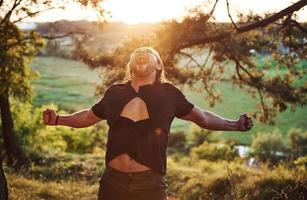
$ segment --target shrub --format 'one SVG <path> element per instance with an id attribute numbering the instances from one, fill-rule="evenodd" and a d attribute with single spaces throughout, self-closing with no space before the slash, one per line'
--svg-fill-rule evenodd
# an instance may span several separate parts
<path id="1" fill-rule="evenodd" d="M 213 161 L 218 160 L 233 160 L 236 155 L 235 150 L 228 145 L 223 143 L 212 143 L 204 142 L 204 143 L 196 147 L 192 148 L 190 153 L 191 157 L 196 159 L 197 160 L 201 159 L 205 159 Z"/>
<path id="2" fill-rule="evenodd" d="M 175 153 L 187 153 L 187 144 L 186 135 L 182 132 L 175 132 L 177 133 L 172 133 L 169 135 L 168 144 L 168 153 L 172 154 Z"/>
<path id="3" fill-rule="evenodd" d="M 205 129 L 202 128 L 197 125 L 193 124 L 192 126 L 191 124 L 191 129 L 188 134 L 187 139 L 189 147 L 193 147 L 201 145 L 204 141 L 211 141 L 211 136 L 213 132 L 209 130 Z"/>
<path id="4" fill-rule="evenodd" d="M 204 176 L 200 171 L 196 171 L 186 168 L 172 168 L 168 171 L 167 176 L 167 180 L 169 184 L 169 195 L 184 200 L 198 200 L 200 195 L 201 197 L 204 192 L 205 186 L 204 184 L 206 180 Z"/>
<path id="5" fill-rule="evenodd" d="M 176 197 L 183 200 L 220 200 L 218 199 L 231 200 L 239 199 L 248 200 L 285 199 L 292 200 L 303 200 L 307 190 L 307 177 L 306 168 L 299 168 L 289 169 L 282 165 L 279 165 L 274 168 L 268 168 L 267 165 L 262 165 L 257 169 L 248 168 L 237 162 L 216 161 L 216 162 L 203 160 L 199 162 L 205 162 L 209 173 L 205 173 L 197 167 L 184 167 L 172 164 L 168 169 L 167 178 L 169 185 L 170 196 Z"/>
<path id="6" fill-rule="evenodd" d="M 295 165 L 301 167 L 305 167 L 306 169 L 307 165 L 307 156 L 303 157 L 301 157 L 297 158 L 294 162 Z"/>
<path id="7" fill-rule="evenodd" d="M 281 137 L 279 132 L 275 129 L 272 133 L 259 133 L 255 136 L 253 136 L 252 142 L 251 146 L 253 150 L 253 155 L 254 155 L 262 161 L 277 162 L 280 158 L 280 156 L 278 156 L 278 153 L 282 153 L 283 149 L 284 151 L 284 146 L 281 140 Z"/>
<path id="8" fill-rule="evenodd" d="M 86 128 L 78 129 L 62 126 L 47 126 L 43 124 L 42 114 L 44 109 L 47 107 L 55 109 L 61 114 L 67 114 L 63 111 L 58 111 L 57 106 L 52 104 L 50 105 L 43 105 L 40 107 L 34 107 L 28 103 L 23 104 L 15 102 L 12 105 L 12 110 L 15 127 L 18 139 L 30 154 L 37 152 L 44 153 L 55 151 L 59 152 L 86 153 L 99 152 L 96 148 L 100 148 L 104 149 L 107 139 L 106 130 L 106 126 L 93 126 Z"/>
<path id="9" fill-rule="evenodd" d="M 303 132 L 302 129 L 299 129 L 293 128 L 288 131 L 288 135 L 287 139 L 291 155 L 292 161 L 300 156 L 302 156 L 307 155 L 307 131 Z"/>

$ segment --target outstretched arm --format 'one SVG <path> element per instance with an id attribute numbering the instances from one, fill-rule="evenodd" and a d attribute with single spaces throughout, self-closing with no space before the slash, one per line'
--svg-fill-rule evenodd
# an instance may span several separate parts
<path id="1" fill-rule="evenodd" d="M 57 115 L 54 110 L 50 109 L 47 108 L 44 112 L 43 119 L 45 124 L 48 125 L 62 125 L 71 127 L 76 128 L 81 128 L 88 127 L 92 125 L 101 120 L 102 120 L 93 113 L 91 108 L 89 109 L 82 110 L 69 115 Z"/>
<path id="2" fill-rule="evenodd" d="M 212 112 L 204 110 L 202 110 L 196 106 L 194 106 L 194 107 L 190 113 L 180 118 L 182 119 L 194 122 L 195 123 L 201 127 L 207 129 L 211 130 L 228 131 L 247 131 L 251 129 L 253 125 L 253 122 L 251 118 L 246 115 L 248 114 L 242 114 L 238 120 L 234 120 L 226 119 Z"/>

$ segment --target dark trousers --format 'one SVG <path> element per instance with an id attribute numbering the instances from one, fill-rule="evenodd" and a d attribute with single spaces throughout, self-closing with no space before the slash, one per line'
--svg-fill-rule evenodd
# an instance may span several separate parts
<path id="1" fill-rule="evenodd" d="M 140 172 L 136 172 L 126 173 L 115 169 L 107 165 L 99 181 L 100 185 L 99 184 L 98 200 L 167 200 L 167 195 L 168 185 L 165 176 L 155 172 L 151 170 Z"/>

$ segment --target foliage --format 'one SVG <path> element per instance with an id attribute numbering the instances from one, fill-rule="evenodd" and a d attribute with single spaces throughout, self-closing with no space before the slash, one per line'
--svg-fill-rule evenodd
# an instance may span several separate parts
<path id="1" fill-rule="evenodd" d="M 28 65 L 32 57 L 36 55 L 40 48 L 42 48 L 44 44 L 42 39 L 38 33 L 32 32 L 27 34 L 20 31 L 14 24 L 10 23 L 2 24 L 1 22 L 0 27 L 0 61 L 1 65 L 0 72 L 1 75 L 0 80 L 0 94 L 8 94 L 23 101 L 29 100 L 33 94 L 32 88 L 30 80 L 37 77 L 37 73 L 33 72 L 28 66 Z"/>
<path id="2" fill-rule="evenodd" d="M 102 172 L 104 165 L 104 157 L 105 151 L 103 151 L 98 154 L 81 154 L 58 152 L 60 153 L 47 153 L 41 154 L 39 160 L 32 159 L 32 165 L 21 174 L 25 175 L 27 177 L 31 177 L 36 179 L 54 181 L 63 181 L 68 180 L 77 181 L 86 180 L 90 182 L 90 183 L 94 183 L 97 178 Z"/>
<path id="3" fill-rule="evenodd" d="M 167 76 L 173 82 L 181 84 L 187 84 L 207 93 L 206 99 L 212 107 L 223 99 L 221 93 L 215 89 L 214 85 L 222 80 L 224 72 L 231 71 L 232 75 L 226 79 L 233 84 L 238 86 L 252 97 L 258 96 L 258 106 L 252 113 L 253 117 L 264 123 L 275 124 L 275 119 L 279 113 L 290 107 L 294 110 L 298 106 L 307 105 L 306 85 L 298 85 L 292 81 L 297 79 L 306 80 L 306 69 L 300 67 L 299 63 L 306 60 L 306 47 L 304 40 L 304 36 L 306 32 L 306 24 L 300 24 L 296 21 L 294 12 L 302 8 L 307 3 L 300 1 L 277 14 L 272 14 L 273 20 L 269 15 L 261 16 L 251 14 L 246 16 L 240 15 L 239 24 L 215 23 L 211 13 L 204 13 L 201 8 L 195 8 L 183 19 L 179 22 L 174 20 L 163 23 L 162 27 L 153 33 L 143 37 L 129 38 L 110 55 L 97 52 L 87 52 L 85 47 L 80 47 L 80 59 L 88 64 L 93 68 L 103 68 L 103 85 L 97 88 L 98 92 L 103 93 L 107 86 L 123 78 L 127 61 L 132 51 L 139 46 L 152 46 L 160 52 L 164 63 Z M 260 54 L 262 56 L 271 54 L 274 61 L 266 63 L 266 70 L 263 70 L 263 65 L 259 66 L 254 57 Z M 269 69 L 277 70 L 283 70 L 285 74 L 271 74 Z M 234 70 L 230 69 L 229 65 L 234 66 Z M 271 23 L 266 23 L 269 18 Z"/>
<path id="4" fill-rule="evenodd" d="M 42 117 L 42 113 L 45 107 L 53 108 L 61 114 L 66 114 L 64 111 L 58 110 L 57 106 L 53 105 L 43 105 L 40 107 L 35 107 L 28 103 L 23 103 L 13 102 L 12 109 L 14 121 L 19 139 L 27 149 L 30 152 L 40 152 L 40 154 L 51 152 L 63 152 L 86 153 L 101 153 L 105 147 L 107 138 L 106 137 L 106 125 L 98 125 L 81 129 L 77 129 L 61 126 L 56 127 L 54 126 L 47 126 L 43 124 Z"/>
<path id="5" fill-rule="evenodd" d="M 190 128 L 189 134 L 188 134 L 187 138 L 189 146 L 192 147 L 201 145 L 204 141 L 210 141 L 212 136 L 212 131 L 205 129 L 202 128 L 195 124 L 193 124 Z"/>
<path id="6" fill-rule="evenodd" d="M 305 157 L 300 157 L 295 160 L 294 163 L 296 166 L 303 166 L 301 167 L 306 168 L 307 166 L 307 156 L 303 156 Z"/>
<path id="7" fill-rule="evenodd" d="M 273 168 L 269 168 L 265 165 L 261 165 L 258 169 L 252 169 L 245 166 L 240 161 L 211 161 L 203 160 L 200 162 L 195 162 L 187 166 L 169 159 L 168 165 L 167 180 L 169 187 L 169 196 L 181 200 L 199 200 L 205 199 L 212 200 L 227 199 L 231 200 L 235 199 L 252 200 L 275 199 L 304 200 L 303 196 L 307 190 L 307 185 L 306 168 L 294 168 L 290 169 L 282 165 L 277 166 Z M 33 165 L 28 172 L 24 171 L 17 174 L 7 169 L 6 170 L 9 182 L 9 189 L 12 200 L 19 200 L 21 195 L 27 199 L 39 199 L 43 198 L 52 199 L 63 199 L 63 200 L 88 198 L 89 199 L 96 199 L 98 190 L 98 179 L 103 169 L 102 158 L 96 157 L 89 155 L 78 156 L 71 154 L 57 154 L 55 155 L 48 155 L 43 163 Z M 206 169 L 201 170 L 200 166 L 206 166 Z"/>
<path id="8" fill-rule="evenodd" d="M 168 140 L 168 150 L 167 148 L 168 153 L 172 154 L 175 153 L 182 153 L 186 154 L 188 150 L 186 135 L 185 133 L 181 132 L 177 132 L 173 133 L 170 133 Z"/>
<path id="9" fill-rule="evenodd" d="M 253 150 L 253 155 L 254 155 L 258 158 L 263 161 L 267 161 L 276 162 L 280 158 L 278 154 L 281 153 L 284 148 L 284 145 L 281 140 L 280 134 L 276 128 L 272 133 L 259 133 L 255 136 L 253 138 L 251 146 Z"/>
<path id="10" fill-rule="evenodd" d="M 303 196 L 307 190 L 306 173 L 306 169 L 295 168 L 291 170 L 281 165 L 271 169 L 265 165 L 261 165 L 259 169 L 254 169 L 248 168 L 237 162 L 229 162 L 221 161 L 213 162 L 204 160 L 200 162 L 192 164 L 190 164 L 185 167 L 181 164 L 177 164 L 170 162 L 169 171 L 167 175 L 167 179 L 169 183 L 171 196 L 173 196 L 183 200 L 216 199 L 230 199 L 228 200 L 237 199 L 255 200 L 272 199 L 304 199 Z M 202 172 L 198 170 L 200 166 L 207 166 Z"/>
<path id="11" fill-rule="evenodd" d="M 213 161 L 222 159 L 223 160 L 233 160 L 236 155 L 235 150 L 231 148 L 232 147 L 228 145 L 223 143 L 209 143 L 205 141 L 200 145 L 196 147 L 193 147 L 190 152 L 190 156 L 195 159 L 196 159 L 196 161 L 200 159 L 205 159 Z"/>
<path id="12" fill-rule="evenodd" d="M 68 181 L 68 180 L 57 182 L 59 181 L 49 181 L 51 180 L 46 181 L 34 179 L 29 179 L 19 175 L 11 174 L 8 176 L 10 199 L 13 200 L 25 200 L 32 199 L 30 200 L 53 199 L 60 199 L 64 200 L 79 199 L 91 199 L 93 200 L 97 198 L 98 188 L 98 184 L 88 184 L 88 182 L 82 181 Z"/>
<path id="13" fill-rule="evenodd" d="M 293 128 L 288 131 L 288 142 L 291 154 L 292 159 L 295 159 L 300 156 L 304 156 L 307 155 L 307 131 L 302 132 L 304 131 L 301 129 L 297 129 Z"/>

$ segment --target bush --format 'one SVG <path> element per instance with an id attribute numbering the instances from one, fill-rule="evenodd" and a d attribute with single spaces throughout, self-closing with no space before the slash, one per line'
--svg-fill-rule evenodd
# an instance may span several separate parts
<path id="1" fill-rule="evenodd" d="M 43 105 L 40 107 L 34 107 L 28 103 L 24 104 L 15 102 L 12 105 L 12 110 L 15 127 L 18 139 L 29 153 L 41 152 L 40 154 L 52 152 L 54 151 L 59 152 L 82 153 L 102 152 L 96 148 L 105 149 L 107 139 L 106 126 L 93 126 L 86 128 L 78 129 L 62 126 L 47 126 L 43 124 L 42 114 L 44 109 L 47 107 L 58 110 L 56 105 Z M 61 114 L 67 114 L 63 111 L 56 111 Z"/>
<path id="2" fill-rule="evenodd" d="M 271 169 L 265 167 L 259 172 L 257 176 L 248 176 L 248 182 L 244 182 L 240 185 L 241 189 L 240 193 L 245 195 L 246 199 L 251 200 L 273 199 L 280 200 L 301 200 L 305 199 L 304 195 L 306 194 L 307 190 L 307 184 L 306 169 L 302 170 L 297 168 L 291 169 L 291 171 L 282 165 L 279 165 Z"/>
<path id="3" fill-rule="evenodd" d="M 213 132 L 214 131 L 212 131 L 205 129 L 202 128 L 197 125 L 193 124 L 192 126 L 191 124 L 191 129 L 188 134 L 187 139 L 189 147 L 193 147 L 201 145 L 204 141 L 208 141 L 207 142 L 211 141 L 211 136 Z"/>
<path id="4" fill-rule="evenodd" d="M 205 159 L 213 161 L 218 160 L 231 160 L 235 158 L 236 154 L 235 150 L 228 145 L 223 143 L 212 143 L 204 142 L 204 143 L 196 147 L 192 148 L 190 153 L 191 157 L 197 160 L 201 159 Z"/>
<path id="5" fill-rule="evenodd" d="M 279 130 L 274 130 L 273 133 L 259 133 L 255 136 L 253 136 L 251 146 L 253 150 L 253 155 L 255 156 L 262 161 L 266 162 L 267 161 L 274 163 L 280 159 L 282 155 L 278 155 L 278 154 L 282 154 L 285 147 L 284 146 L 281 140 L 281 134 L 277 131 Z"/>
<path id="6" fill-rule="evenodd" d="M 198 200 L 199 198 L 205 191 L 204 192 L 205 187 L 204 182 L 205 184 L 205 178 L 203 174 L 199 171 L 194 171 L 187 168 L 172 168 L 168 171 L 167 176 L 167 180 L 169 184 L 169 196 L 178 197 L 179 199 L 186 200 Z"/>
<path id="7" fill-rule="evenodd" d="M 175 133 L 171 133 L 169 136 L 168 143 L 168 147 L 167 149 L 169 154 L 180 153 L 186 154 L 188 150 L 187 148 L 187 144 L 186 135 L 182 132 L 179 132 Z"/>
<path id="8" fill-rule="evenodd" d="M 299 129 L 293 128 L 288 131 L 288 135 L 287 139 L 291 155 L 292 161 L 300 156 L 304 156 L 307 155 L 307 131 L 303 132 L 302 129 Z"/>
<path id="9" fill-rule="evenodd" d="M 301 157 L 297 158 L 294 162 L 295 165 L 299 167 L 303 167 L 306 168 L 307 166 L 307 156 L 303 157 Z"/>
<path id="10" fill-rule="evenodd" d="M 167 178 L 169 185 L 169 190 L 170 196 L 176 197 L 183 200 L 218 200 L 222 199 L 231 200 L 237 199 L 250 200 L 283 199 L 294 200 L 303 200 L 307 190 L 307 177 L 306 168 L 295 168 L 290 170 L 284 166 L 280 165 L 274 168 L 269 168 L 263 164 L 257 169 L 248 168 L 237 162 L 233 162 L 219 161 L 215 162 L 203 160 L 206 164 L 206 170 L 210 173 L 204 173 L 204 171 L 194 167 L 184 167 L 176 165 L 171 161 L 172 165 L 168 168 Z"/>

